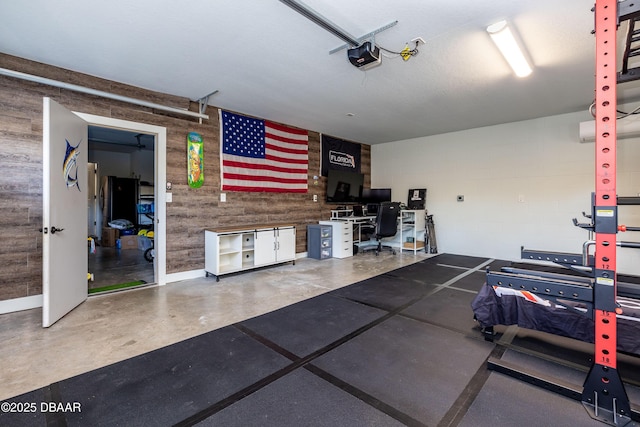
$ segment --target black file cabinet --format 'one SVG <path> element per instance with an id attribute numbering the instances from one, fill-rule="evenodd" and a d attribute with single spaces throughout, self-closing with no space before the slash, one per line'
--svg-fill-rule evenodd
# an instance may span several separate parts
<path id="1" fill-rule="evenodd" d="M 307 225 L 307 253 L 309 258 L 318 259 L 332 258 L 332 227 L 329 225 Z"/>

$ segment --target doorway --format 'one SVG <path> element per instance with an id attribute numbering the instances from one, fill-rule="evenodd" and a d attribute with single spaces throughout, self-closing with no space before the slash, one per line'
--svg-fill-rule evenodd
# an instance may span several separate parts
<path id="1" fill-rule="evenodd" d="M 155 135 L 88 125 L 88 219 L 89 235 L 92 240 L 89 247 L 88 262 L 90 277 L 88 284 L 89 295 L 127 289 L 154 284 L 153 253 L 155 197 Z"/>
<path id="2" fill-rule="evenodd" d="M 166 283 L 166 255 L 164 251 L 166 210 L 164 204 L 166 197 L 165 183 L 166 179 L 166 128 L 87 114 L 75 113 L 89 123 L 89 165 L 94 164 L 95 182 L 95 200 L 93 204 L 88 199 L 89 217 L 89 236 L 95 236 L 95 250 L 89 243 L 89 272 L 94 278 L 88 282 L 89 294 L 96 294 L 90 289 L 109 291 L 128 288 L 132 286 L 154 284 L 162 285 Z M 129 204 L 133 204 L 135 211 L 129 216 L 109 209 L 106 186 L 110 179 L 113 184 L 121 181 L 133 184 L 135 194 L 126 196 Z M 113 224 L 114 220 L 128 220 L 133 226 L 115 229 L 120 224 Z M 153 257 L 150 261 L 144 257 L 147 248 L 153 246 Z M 115 233 L 119 239 L 112 238 Z M 92 222 L 92 210 L 95 214 Z"/>
<path id="3" fill-rule="evenodd" d="M 154 135 L 156 146 L 154 157 L 155 178 L 157 182 L 166 183 L 166 128 L 70 111 L 48 97 L 43 97 L 43 223 L 42 229 L 43 327 L 48 327 L 86 300 L 88 295 L 87 278 L 88 267 L 87 258 L 87 197 L 80 186 L 87 183 L 88 147 L 86 142 L 81 148 L 82 142 L 88 139 L 88 127 L 92 125 Z M 163 286 L 166 282 L 166 255 L 164 250 L 166 242 L 165 212 L 166 185 L 159 185 L 155 191 L 156 211 L 154 222 L 156 254 L 153 267 L 156 284 Z"/>

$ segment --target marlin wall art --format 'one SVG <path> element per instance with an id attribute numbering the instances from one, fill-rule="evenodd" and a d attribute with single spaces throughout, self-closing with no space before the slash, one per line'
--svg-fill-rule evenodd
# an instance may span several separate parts
<path id="1" fill-rule="evenodd" d="M 66 152 L 63 163 L 63 177 L 66 182 L 66 186 L 69 188 L 76 186 L 80 192 L 80 189 L 78 179 L 78 172 L 77 159 L 79 155 L 79 149 L 80 141 L 74 148 L 65 138 L 66 144 Z M 75 172 L 75 177 L 70 176 Z"/>

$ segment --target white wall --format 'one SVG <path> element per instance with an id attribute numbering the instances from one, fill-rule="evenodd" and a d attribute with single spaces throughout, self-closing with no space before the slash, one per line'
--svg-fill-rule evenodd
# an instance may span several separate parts
<path id="1" fill-rule="evenodd" d="M 406 203 L 408 188 L 427 188 L 427 209 L 434 217 L 439 252 L 513 260 L 520 260 L 520 247 L 547 251 L 580 253 L 589 232 L 572 225 L 572 218 L 578 218 L 580 222 L 590 222 L 580 214 L 591 210 L 591 194 L 594 190 L 594 143 L 579 143 L 578 134 L 579 122 L 591 119 L 587 111 L 415 139 L 371 146 L 372 187 L 391 187 L 394 200 Z M 618 194 L 623 197 L 640 195 L 640 139 L 618 141 Z M 640 274 L 640 250 L 618 249 L 618 269 L 619 273 Z M 640 206 L 620 207 L 619 223 L 631 226 L 640 226 Z M 640 240 L 640 233 L 626 233 L 618 234 L 618 240 Z M 456 202 L 456 195 L 464 195 L 464 202 Z"/>
<path id="2" fill-rule="evenodd" d="M 134 176 L 139 178 L 142 182 L 154 183 L 154 151 L 140 150 L 131 154 L 131 172 Z"/>
<path id="3" fill-rule="evenodd" d="M 98 164 L 98 169 L 100 176 L 115 176 L 123 178 L 138 178 L 142 181 L 154 183 L 154 151 L 137 151 L 130 153 L 106 151 L 94 150 L 90 150 L 89 155 L 89 161 Z"/>
<path id="4" fill-rule="evenodd" d="M 100 176 L 115 176 L 125 178 L 132 177 L 132 166 L 131 155 L 127 153 L 123 153 L 106 151 L 91 150 L 89 154 L 89 161 L 98 164 L 98 169 Z"/>

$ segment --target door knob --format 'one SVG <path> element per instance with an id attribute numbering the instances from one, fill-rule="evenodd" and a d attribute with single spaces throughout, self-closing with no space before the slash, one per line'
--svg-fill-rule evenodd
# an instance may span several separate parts
<path id="1" fill-rule="evenodd" d="M 55 234 L 56 232 L 60 232 L 64 230 L 63 228 L 57 228 L 54 226 L 52 226 L 51 229 L 51 234 Z"/>

